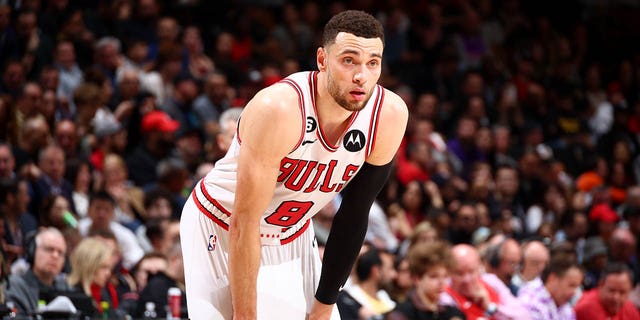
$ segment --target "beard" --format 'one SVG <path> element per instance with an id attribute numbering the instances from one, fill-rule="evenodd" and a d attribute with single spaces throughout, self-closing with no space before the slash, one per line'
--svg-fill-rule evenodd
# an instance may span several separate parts
<path id="1" fill-rule="evenodd" d="M 327 76 L 327 81 L 328 83 L 327 88 L 329 93 L 332 97 L 336 103 L 346 110 L 353 112 L 359 111 L 363 109 L 366 105 L 371 97 L 373 90 L 365 93 L 366 95 L 365 99 L 361 101 L 350 102 L 347 98 L 349 96 L 349 92 L 344 93 L 336 81 L 334 81 L 330 73 L 328 71 Z"/>

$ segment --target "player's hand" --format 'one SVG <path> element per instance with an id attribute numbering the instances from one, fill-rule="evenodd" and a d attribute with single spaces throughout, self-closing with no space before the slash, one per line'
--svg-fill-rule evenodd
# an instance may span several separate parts
<path id="1" fill-rule="evenodd" d="M 311 313 L 308 315 L 307 320 L 326 320 L 331 318 L 331 314 L 334 306 L 333 304 L 330 305 L 324 304 L 316 300 L 313 305 L 312 308 Z"/>

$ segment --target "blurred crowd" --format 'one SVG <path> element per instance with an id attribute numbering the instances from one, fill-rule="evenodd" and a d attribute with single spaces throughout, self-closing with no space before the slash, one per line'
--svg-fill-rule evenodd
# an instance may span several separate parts
<path id="1" fill-rule="evenodd" d="M 185 288 L 178 231 L 181 209 L 193 186 L 227 150 L 244 104 L 259 90 L 297 71 L 316 69 L 315 54 L 326 20 L 344 9 L 362 9 L 376 16 L 385 26 L 384 66 L 380 84 L 399 94 L 409 106 L 410 118 L 405 139 L 395 159 L 395 170 L 371 211 L 367 242 L 339 305 L 344 319 L 365 319 L 382 315 L 400 320 L 415 308 L 474 319 L 484 316 L 497 319 L 520 319 L 521 310 L 541 307 L 524 303 L 544 289 L 556 302 L 559 320 L 575 311 L 579 319 L 597 314 L 579 307 L 601 300 L 607 315 L 637 317 L 640 296 L 637 236 L 640 232 L 640 79 L 640 5 L 632 1 L 419 0 L 297 1 L 271 0 L 219 1 L 189 0 L 0 0 L 0 228 L 4 285 L 0 299 L 8 311 L 29 317 L 58 292 L 75 292 L 91 298 L 94 313 L 120 317 L 166 316 L 168 288 Z M 325 241 L 339 198 L 313 218 L 320 245 Z M 427 275 L 441 280 L 431 286 L 416 280 Z M 606 297 L 607 283 L 623 294 Z"/>

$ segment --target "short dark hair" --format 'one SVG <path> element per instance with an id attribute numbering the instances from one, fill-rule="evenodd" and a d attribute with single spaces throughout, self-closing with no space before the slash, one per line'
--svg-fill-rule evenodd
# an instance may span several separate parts
<path id="1" fill-rule="evenodd" d="M 553 256 L 552 257 L 548 265 L 546 266 L 541 275 L 541 281 L 546 282 L 550 274 L 554 274 L 559 277 L 563 277 L 571 268 L 576 268 L 582 272 L 582 268 L 575 260 L 571 255 L 565 254 L 560 253 Z"/>
<path id="2" fill-rule="evenodd" d="M 623 263 L 619 262 L 611 262 L 607 264 L 599 279 L 602 284 L 605 281 L 607 276 L 614 274 L 619 274 L 624 273 L 628 275 L 632 285 L 635 283 L 633 273 L 629 266 Z"/>
<path id="3" fill-rule="evenodd" d="M 379 251 L 376 248 L 372 247 L 360 256 L 357 261 L 356 266 L 356 275 L 360 281 L 367 280 L 371 276 L 371 272 L 374 266 L 381 266 L 382 262 Z"/>
<path id="4" fill-rule="evenodd" d="M 384 46 L 384 33 L 383 28 L 379 21 L 369 14 L 363 11 L 353 10 L 348 10 L 337 14 L 330 19 L 324 27 L 323 40 L 323 46 L 329 45 L 335 42 L 336 37 L 338 33 L 343 32 L 350 33 L 356 36 L 370 39 L 373 38 L 380 38 Z"/>
<path id="5" fill-rule="evenodd" d="M 116 204 L 115 200 L 114 199 L 111 195 L 104 191 L 98 191 L 92 194 L 91 194 L 89 203 L 90 205 L 94 203 L 94 201 L 96 201 L 100 200 L 108 202 L 115 206 Z"/>
<path id="6" fill-rule="evenodd" d="M 18 181 L 14 179 L 2 178 L 4 179 L 0 179 L 0 201 L 5 202 L 6 202 L 6 199 L 9 194 L 15 195 L 17 193 L 18 189 Z"/>
<path id="7" fill-rule="evenodd" d="M 408 253 L 409 269 L 411 275 L 419 277 L 423 276 L 428 270 L 435 266 L 439 266 L 441 265 L 448 269 L 451 264 L 451 259 L 450 246 L 447 242 L 437 241 L 436 242 L 418 243 L 411 248 Z"/>

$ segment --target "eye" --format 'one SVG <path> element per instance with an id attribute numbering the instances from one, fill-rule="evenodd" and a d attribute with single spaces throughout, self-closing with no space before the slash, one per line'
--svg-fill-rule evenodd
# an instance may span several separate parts
<path id="1" fill-rule="evenodd" d="M 373 60 L 371 61 L 367 64 L 371 67 L 377 67 L 379 65 L 379 61 L 377 60 Z"/>
<path id="2" fill-rule="evenodd" d="M 353 59 L 350 57 L 345 57 L 343 60 L 344 63 L 347 64 L 351 64 L 353 63 Z"/>

